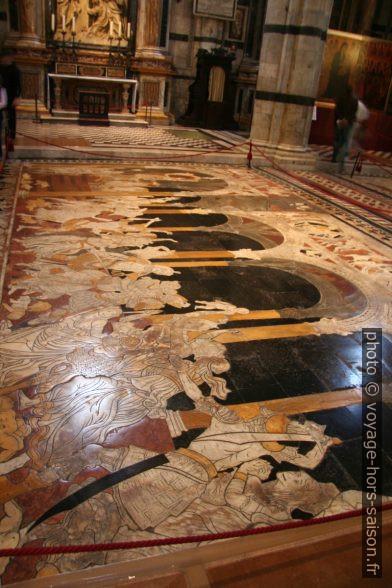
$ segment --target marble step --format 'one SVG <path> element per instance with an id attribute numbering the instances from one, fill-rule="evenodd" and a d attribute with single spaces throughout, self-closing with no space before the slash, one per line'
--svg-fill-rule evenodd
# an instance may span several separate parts
<path id="1" fill-rule="evenodd" d="M 111 126 L 121 126 L 144 127 L 148 126 L 147 121 L 133 114 L 115 113 L 109 113 L 108 121 L 103 120 L 101 124 L 108 124 Z M 42 123 L 55 124 L 61 123 L 66 124 L 72 124 L 79 123 L 80 118 L 79 116 L 79 112 L 75 111 L 53 111 L 53 114 L 41 114 L 38 121 Z M 84 118 L 82 124 L 86 124 Z"/>

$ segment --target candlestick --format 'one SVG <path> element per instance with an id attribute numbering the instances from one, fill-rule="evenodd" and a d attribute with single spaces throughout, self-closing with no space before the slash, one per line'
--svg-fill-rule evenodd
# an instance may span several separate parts
<path id="1" fill-rule="evenodd" d="M 55 22 L 55 16 L 53 12 L 51 15 L 51 30 L 54 34 L 55 30 L 56 27 L 55 26 L 56 23 Z"/>
<path id="2" fill-rule="evenodd" d="M 113 38 L 113 22 L 114 21 L 110 20 L 109 36 L 109 38 Z"/>
<path id="3" fill-rule="evenodd" d="M 131 24 L 129 21 L 127 24 L 127 38 L 129 39 L 131 35 Z"/>
<path id="4" fill-rule="evenodd" d="M 75 34 L 76 32 L 76 21 L 74 15 L 72 18 L 72 34 Z"/>
<path id="5" fill-rule="evenodd" d="M 63 13 L 62 18 L 62 32 L 65 32 L 66 31 L 66 27 L 65 16 Z"/>
<path id="6" fill-rule="evenodd" d="M 118 22 L 118 37 L 121 38 L 122 36 L 122 24 L 120 19 Z"/>

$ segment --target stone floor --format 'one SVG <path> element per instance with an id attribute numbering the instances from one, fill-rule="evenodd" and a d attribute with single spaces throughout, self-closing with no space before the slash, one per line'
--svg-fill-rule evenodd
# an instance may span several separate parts
<path id="1" fill-rule="evenodd" d="M 390 274 L 390 181 L 330 176 L 320 172 L 302 172 L 287 176 L 280 170 L 250 170 L 243 166 L 141 161 L 14 161 L 8 162 L 1 183 L 0 247 L 2 251 L 0 330 L 0 448 L 0 530 L 3 546 L 96 543 L 217 532 L 324 516 L 361 507 L 362 360 L 361 328 L 383 327 L 383 438 L 378 447 L 383 462 L 383 496 L 392 497 L 392 436 Z M 174 547 L 0 560 L 3 584 L 174 550 Z"/>

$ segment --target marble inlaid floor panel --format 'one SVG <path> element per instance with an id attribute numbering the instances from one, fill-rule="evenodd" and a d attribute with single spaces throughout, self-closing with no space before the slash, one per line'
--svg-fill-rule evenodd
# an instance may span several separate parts
<path id="1" fill-rule="evenodd" d="M 361 328 L 383 327 L 384 423 L 392 420 L 391 373 L 390 254 L 386 245 L 321 210 L 306 193 L 266 173 L 228 166 L 170 163 L 112 163 L 91 161 L 14 163 L 12 178 L 3 185 L 4 219 L 0 233 L 3 262 L 0 317 L 0 535 L 3 546 L 97 543 L 244 529 L 352 510 L 361 506 Z M 0 560 L 3 584 L 179 549 L 172 547 Z M 385 425 L 382 445 L 384 497 L 392 497 L 392 430 Z"/>
<path id="2" fill-rule="evenodd" d="M 218 144 L 228 146 L 232 143 L 231 139 L 216 138 L 210 133 L 204 133 L 195 129 L 173 128 L 151 127 L 136 127 L 111 125 L 107 127 L 91 126 L 79 126 L 78 124 L 54 123 L 38 125 L 29 120 L 20 120 L 16 140 L 16 147 L 26 145 L 35 145 L 34 139 L 60 146 L 101 147 L 113 146 L 118 147 L 124 146 L 129 147 L 135 146 L 156 147 L 202 150 L 216 150 Z"/>
<path id="3" fill-rule="evenodd" d="M 297 187 L 300 193 L 306 191 L 308 202 L 318 205 L 332 216 L 359 230 L 366 235 L 370 234 L 382 244 L 392 246 L 392 219 L 391 198 L 392 180 L 388 178 L 364 178 L 356 177 L 354 180 L 317 171 L 299 171 L 294 174 L 288 174 L 282 169 L 274 168 L 262 173 L 281 181 L 293 189 Z"/>

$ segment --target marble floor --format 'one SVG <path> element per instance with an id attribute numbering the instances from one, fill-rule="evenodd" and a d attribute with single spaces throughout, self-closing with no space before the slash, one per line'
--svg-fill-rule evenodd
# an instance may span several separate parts
<path id="1" fill-rule="evenodd" d="M 244 139 L 231 133 L 203 130 L 174 126 L 165 127 L 161 126 L 96 126 L 91 125 L 83 126 L 63 122 L 38 124 L 29 119 L 23 119 L 19 122 L 16 140 L 16 145 L 20 150 L 33 147 L 56 146 L 69 149 L 76 148 L 81 151 L 91 149 L 98 151 L 108 147 L 127 148 L 130 156 L 129 147 L 160 147 L 166 150 L 177 149 L 185 149 L 196 151 L 211 151 L 219 147 L 228 147 L 236 143 L 241 143 Z"/>
<path id="2" fill-rule="evenodd" d="M 2 251 L 0 329 L 0 533 L 2 546 L 98 543 L 235 530 L 335 514 L 361 507 L 362 358 L 361 328 L 383 327 L 383 438 L 379 448 L 383 463 L 383 494 L 388 502 L 392 494 L 392 436 L 390 272 L 390 183 L 356 183 L 319 173 L 301 172 L 296 181 L 280 172 L 214 164 L 78 161 L 13 161 L 1 178 L 0 247 Z M 6 584 L 179 549 L 172 547 L 0 560 L 1 583 Z M 313 182 L 313 188 L 301 184 L 301 177 Z"/>

